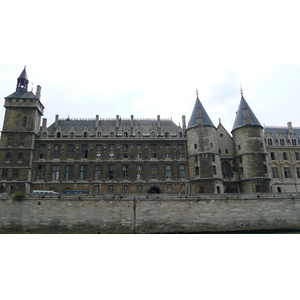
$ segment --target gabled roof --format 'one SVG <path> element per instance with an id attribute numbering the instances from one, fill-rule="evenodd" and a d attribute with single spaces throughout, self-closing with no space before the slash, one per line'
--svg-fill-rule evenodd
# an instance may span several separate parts
<path id="1" fill-rule="evenodd" d="M 190 120 L 188 124 L 188 128 L 193 127 L 198 125 L 197 122 L 197 108 L 199 108 L 201 109 L 202 125 L 211 126 L 215 127 L 214 126 L 214 125 L 204 108 L 197 95 L 197 97 L 192 114 Z"/>
<path id="2" fill-rule="evenodd" d="M 253 125 L 258 126 L 262 126 L 258 120 L 248 104 L 244 98 L 242 93 L 242 96 L 238 110 L 236 114 L 235 122 L 234 123 L 232 131 L 233 130 L 245 126 Z M 248 109 L 249 114 L 250 124 L 246 124 L 244 116 L 244 110 L 247 109 Z"/>

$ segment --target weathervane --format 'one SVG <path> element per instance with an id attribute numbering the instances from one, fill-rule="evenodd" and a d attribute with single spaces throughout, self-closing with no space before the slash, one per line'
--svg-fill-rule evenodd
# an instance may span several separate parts
<path id="1" fill-rule="evenodd" d="M 242 97 L 243 95 L 243 91 L 241 83 L 240 85 L 240 89 Z"/>

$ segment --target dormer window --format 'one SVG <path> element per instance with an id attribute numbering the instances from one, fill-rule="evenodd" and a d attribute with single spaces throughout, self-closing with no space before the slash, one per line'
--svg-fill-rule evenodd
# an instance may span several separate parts
<path id="1" fill-rule="evenodd" d="M 57 138 L 61 138 L 61 132 L 57 132 Z"/>
<path id="2" fill-rule="evenodd" d="M 113 138 L 114 138 L 114 132 L 110 132 L 110 137 Z"/>
<path id="3" fill-rule="evenodd" d="M 71 132 L 70 134 L 70 138 L 74 138 L 74 132 Z"/>
<path id="4" fill-rule="evenodd" d="M 84 138 L 88 138 L 88 133 L 86 132 L 84 132 Z"/>

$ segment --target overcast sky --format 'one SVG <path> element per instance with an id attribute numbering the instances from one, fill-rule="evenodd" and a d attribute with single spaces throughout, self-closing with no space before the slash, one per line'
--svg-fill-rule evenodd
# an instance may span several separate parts
<path id="1" fill-rule="evenodd" d="M 172 118 L 176 124 L 182 124 L 182 115 L 186 115 L 188 123 L 196 98 L 196 87 L 199 91 L 199 98 L 216 127 L 220 119 L 227 130 L 231 131 L 240 99 L 240 83 L 243 88 L 245 98 L 262 125 L 285 126 L 290 121 L 296 126 L 300 126 L 299 113 L 299 80 L 300 76 L 298 31 L 299 25 L 296 2 L 285 1 L 284 6 L 277 2 L 259 1 L 176 1 L 52 1 L 43 6 L 37 1 L 14 1 L 4 4 L 0 21 L 2 29 L 1 37 L 0 94 L 1 101 L 15 90 L 17 79 L 26 64 L 29 81 L 29 89 L 35 92 L 37 83 L 42 86 L 42 102 L 46 108 L 44 116 L 51 125 L 57 113 L 61 118 L 94 118 L 97 114 L 102 118 L 113 118 L 117 115 L 129 119 L 131 114 L 138 118 Z M 0 122 L 2 130 L 4 110 L 2 106 L 0 113 Z"/>

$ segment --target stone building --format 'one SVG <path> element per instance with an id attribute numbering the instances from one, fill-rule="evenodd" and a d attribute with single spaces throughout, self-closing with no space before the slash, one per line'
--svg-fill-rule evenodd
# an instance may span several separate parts
<path id="1" fill-rule="evenodd" d="M 137 119 L 133 115 L 128 119 L 123 119 L 117 115 L 115 119 L 102 119 L 97 115 L 92 119 L 61 119 L 57 114 L 54 123 L 48 126 L 47 119 L 43 118 L 44 107 L 41 101 L 41 87 L 37 86 L 36 94 L 27 91 L 29 81 L 25 68 L 17 80 L 16 91 L 5 98 L 5 114 L 0 143 L 0 193 L 12 193 L 19 190 L 30 194 L 33 190 L 52 190 L 60 193 L 68 191 L 86 191 L 97 194 L 146 193 L 202 193 L 289 192 L 298 191 L 300 183 L 300 148 L 299 144 L 300 128 L 293 128 L 290 122 L 287 128 L 269 127 L 263 128 L 242 94 L 231 135 L 226 130 L 221 123 L 215 127 L 197 96 L 194 108 L 187 126 L 185 116 L 182 117 L 182 127 L 175 124 L 172 120 L 162 119 L 158 116 L 154 119 Z"/>

